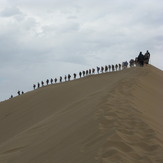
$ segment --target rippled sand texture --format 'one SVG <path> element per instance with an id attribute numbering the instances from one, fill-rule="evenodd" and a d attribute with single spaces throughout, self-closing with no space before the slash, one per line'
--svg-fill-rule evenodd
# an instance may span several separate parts
<path id="1" fill-rule="evenodd" d="M 112 72 L 98 75 L 94 75 L 68 82 L 47 86 L 25 94 L 7 101 L 0 103 L 0 163 L 163 163 L 163 109 L 163 72 L 155 67 L 149 65 L 145 67 L 136 67 L 117 72 Z"/>

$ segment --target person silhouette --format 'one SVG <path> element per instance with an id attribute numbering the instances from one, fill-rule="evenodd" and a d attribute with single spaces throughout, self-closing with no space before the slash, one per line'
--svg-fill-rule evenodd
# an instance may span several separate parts
<path id="1" fill-rule="evenodd" d="M 57 83 L 57 78 L 54 79 L 55 83 Z"/>
<path id="2" fill-rule="evenodd" d="M 141 51 L 138 56 L 138 62 L 141 67 L 145 66 L 144 65 L 144 56 Z"/>
<path id="3" fill-rule="evenodd" d="M 121 64 L 119 64 L 119 70 L 121 70 Z"/>
<path id="4" fill-rule="evenodd" d="M 76 79 L 76 75 L 77 76 L 75 72 L 74 74 L 74 79 Z"/>
<path id="5" fill-rule="evenodd" d="M 44 86 L 44 82 L 43 81 L 41 82 L 42 86 Z"/>
<path id="6" fill-rule="evenodd" d="M 81 79 L 82 73 L 83 72 L 79 72 L 79 75 Z"/>
<path id="7" fill-rule="evenodd" d="M 49 80 L 48 79 L 46 80 L 47 86 L 49 84 Z"/>
<path id="8" fill-rule="evenodd" d="M 62 77 L 60 75 L 60 82 L 62 82 Z"/>
<path id="9" fill-rule="evenodd" d="M 85 71 L 83 71 L 83 78 L 85 75 Z"/>
<path id="10" fill-rule="evenodd" d="M 99 75 L 100 68 L 101 67 L 97 67 L 97 72 Z"/>
<path id="11" fill-rule="evenodd" d="M 92 69 L 92 74 L 96 73 L 95 72 L 95 69 L 93 67 Z"/>
<path id="12" fill-rule="evenodd" d="M 34 83 L 33 85 L 34 91 L 36 87 L 36 86 Z"/>
<path id="13" fill-rule="evenodd" d="M 111 65 L 109 65 L 108 67 L 109 69 L 109 73 L 111 70 Z"/>
<path id="14" fill-rule="evenodd" d="M 40 88 L 40 83 L 38 81 L 38 88 Z"/>
<path id="15" fill-rule="evenodd" d="M 53 84 L 53 79 L 51 77 L 51 84 Z"/>
<path id="16" fill-rule="evenodd" d="M 114 71 L 114 65 L 112 65 L 112 71 Z"/>
<path id="17" fill-rule="evenodd" d="M 144 62 L 145 64 L 149 64 L 150 54 L 148 50 L 147 50 L 144 56 Z"/>
<path id="18" fill-rule="evenodd" d="M 65 82 L 67 80 L 67 76 L 65 74 L 64 80 L 65 78 Z"/>
<path id="19" fill-rule="evenodd" d="M 20 95 L 20 91 L 16 92 L 19 94 L 17 95 Z"/>
<path id="20" fill-rule="evenodd" d="M 118 65 L 116 63 L 115 68 L 117 72 L 118 69 Z"/>
<path id="21" fill-rule="evenodd" d="M 71 77 L 70 73 L 69 75 L 68 73 L 68 81 L 70 81 Z"/>
<path id="22" fill-rule="evenodd" d="M 89 69 L 89 75 L 91 75 L 91 69 Z"/>

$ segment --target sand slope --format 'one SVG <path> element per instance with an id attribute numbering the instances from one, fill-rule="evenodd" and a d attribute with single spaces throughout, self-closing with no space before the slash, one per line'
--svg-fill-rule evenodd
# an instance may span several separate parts
<path id="1" fill-rule="evenodd" d="M 0 103 L 0 163 L 97 163 L 163 163 L 163 120 L 163 72 L 150 65 L 143 68 L 139 67 L 127 69 L 122 71 L 90 76 L 85 78 L 64 83 L 47 86 L 25 94 L 7 101 Z"/>

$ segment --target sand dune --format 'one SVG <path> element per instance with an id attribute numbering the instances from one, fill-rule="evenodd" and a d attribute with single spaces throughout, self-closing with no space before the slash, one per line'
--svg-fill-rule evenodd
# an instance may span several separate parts
<path id="1" fill-rule="evenodd" d="M 163 72 L 160 70 L 150 65 L 145 67 L 136 67 L 117 72 L 106 73 L 98 75 L 94 75 L 73 81 L 47 86 L 14 98 L 0 103 L 0 163 L 97 163 L 163 163 L 163 105 Z"/>

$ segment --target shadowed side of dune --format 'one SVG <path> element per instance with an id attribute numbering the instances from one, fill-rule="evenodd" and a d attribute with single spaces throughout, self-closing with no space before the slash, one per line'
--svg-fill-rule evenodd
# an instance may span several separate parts
<path id="1" fill-rule="evenodd" d="M 163 113 L 162 109 L 163 103 L 162 99 L 163 95 L 162 90 L 163 76 L 163 72 L 150 65 L 146 67 L 139 67 L 128 69 L 123 71 L 90 76 L 82 79 L 69 82 L 46 87 L 28 93 L 6 102 L 0 103 L 0 131 L 2 131 L 0 137 L 0 162 L 15 163 L 50 163 L 54 162 L 63 163 L 84 163 L 88 162 L 91 163 L 122 162 L 126 163 L 163 162 L 163 125 L 161 120 Z"/>

